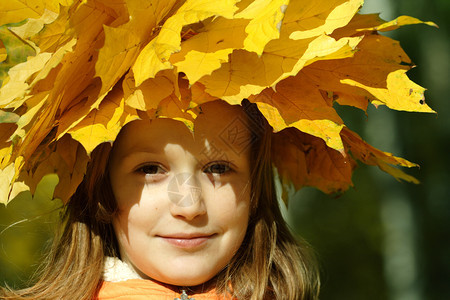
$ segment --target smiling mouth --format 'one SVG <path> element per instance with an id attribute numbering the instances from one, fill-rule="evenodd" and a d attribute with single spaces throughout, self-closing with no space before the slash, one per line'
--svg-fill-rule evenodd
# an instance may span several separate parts
<path id="1" fill-rule="evenodd" d="M 207 242 L 216 234 L 211 234 L 213 235 L 185 235 L 163 236 L 158 236 L 161 238 L 166 242 L 176 247 L 186 249 L 194 249 L 198 248 L 207 244 Z"/>

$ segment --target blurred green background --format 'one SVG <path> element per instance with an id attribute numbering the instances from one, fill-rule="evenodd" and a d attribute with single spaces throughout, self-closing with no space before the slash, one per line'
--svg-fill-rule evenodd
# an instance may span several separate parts
<path id="1" fill-rule="evenodd" d="M 339 197 L 334 198 L 309 188 L 296 192 L 287 212 L 288 220 L 294 230 L 312 244 L 320 261 L 322 273 L 322 286 L 321 299 L 382 299 L 401 300 L 450 299 L 450 105 L 447 98 L 450 93 L 450 0 L 365 0 L 364 13 L 382 12 L 381 17 L 388 21 L 400 15 L 410 15 L 426 21 L 431 20 L 439 25 L 439 29 L 422 25 L 404 27 L 389 34 L 399 42 L 418 67 L 407 73 L 413 81 L 428 88 L 426 95 L 427 102 L 439 115 L 435 115 L 392 111 L 383 107 L 370 107 L 366 116 L 363 112 L 349 108 L 343 109 L 345 123 L 375 147 L 420 164 L 420 169 L 407 170 L 421 181 L 420 185 L 399 182 L 374 167 L 359 166 L 353 177 L 355 187 Z M 55 179 L 49 177 L 32 202 L 29 195 L 24 195 L 5 207 L 0 204 L 0 284 L 16 287 L 25 286 L 51 240 L 54 225 L 59 217 L 59 202 L 47 200 Z"/>
<path id="2" fill-rule="evenodd" d="M 384 107 L 370 108 L 366 117 L 361 111 L 345 109 L 344 121 L 371 144 L 380 149 L 390 152 L 419 164 L 421 169 L 406 170 L 421 181 L 420 185 L 401 183 L 376 168 L 361 166 L 355 173 L 353 178 L 355 187 L 340 197 L 334 199 L 312 189 L 303 189 L 295 194 L 295 199 L 290 204 L 288 216 L 290 222 L 297 232 L 313 245 L 321 262 L 323 287 L 320 299 L 382 299 L 401 300 L 450 299 L 450 111 L 448 99 L 450 82 L 450 0 L 366 0 L 363 9 L 365 13 L 380 12 L 383 19 L 390 20 L 400 15 L 410 15 L 425 21 L 431 20 L 439 25 L 439 29 L 422 25 L 407 26 L 390 33 L 391 37 L 398 40 L 417 67 L 408 72 L 409 78 L 427 88 L 426 101 L 439 115 L 391 111 Z"/>

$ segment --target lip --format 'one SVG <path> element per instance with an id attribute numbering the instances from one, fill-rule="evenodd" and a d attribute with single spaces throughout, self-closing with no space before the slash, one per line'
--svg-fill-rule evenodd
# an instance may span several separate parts
<path id="1" fill-rule="evenodd" d="M 170 244 L 179 248 L 188 249 L 193 249 L 198 248 L 205 245 L 215 234 L 192 233 L 176 233 L 178 234 L 162 235 L 158 236 L 166 242 Z"/>

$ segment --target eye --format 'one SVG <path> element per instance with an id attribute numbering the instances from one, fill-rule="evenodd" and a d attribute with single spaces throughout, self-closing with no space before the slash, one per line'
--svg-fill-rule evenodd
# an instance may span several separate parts
<path id="1" fill-rule="evenodd" d="M 226 162 L 214 162 L 212 163 L 211 163 L 204 168 L 203 172 L 207 173 L 216 174 L 223 174 L 232 170 L 230 166 L 230 163 Z"/>
<path id="2" fill-rule="evenodd" d="M 153 175 L 162 174 L 166 172 L 167 171 L 160 166 L 160 165 L 152 163 L 147 164 L 143 165 L 136 169 L 136 172 L 145 174 L 146 175 Z"/>

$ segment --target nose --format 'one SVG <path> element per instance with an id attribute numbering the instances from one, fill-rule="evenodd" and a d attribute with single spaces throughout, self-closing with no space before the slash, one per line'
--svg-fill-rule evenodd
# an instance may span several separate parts
<path id="1" fill-rule="evenodd" d="M 173 216 L 181 217 L 187 220 L 192 220 L 197 217 L 206 213 L 206 209 L 204 201 L 203 201 L 201 185 L 194 175 L 190 173 L 182 173 L 176 175 L 171 181 L 168 186 L 168 195 L 171 202 L 170 205 L 170 211 Z"/>

